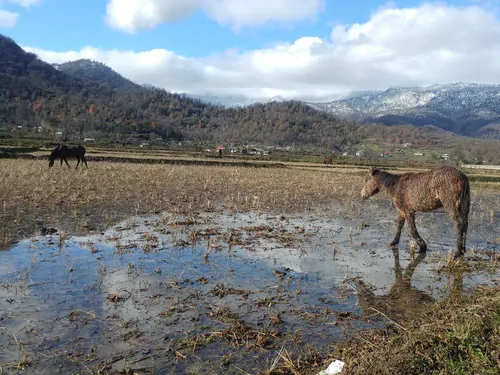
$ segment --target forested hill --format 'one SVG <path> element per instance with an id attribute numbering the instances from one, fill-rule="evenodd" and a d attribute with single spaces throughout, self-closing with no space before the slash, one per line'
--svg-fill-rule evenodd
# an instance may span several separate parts
<path id="1" fill-rule="evenodd" d="M 56 69 L 62 72 L 75 77 L 84 79 L 95 82 L 99 85 L 105 85 L 114 90 L 123 91 L 142 88 L 140 86 L 125 78 L 104 64 L 99 62 L 87 59 L 81 59 L 75 61 L 67 62 L 60 64 L 52 64 Z"/>
<path id="2" fill-rule="evenodd" d="M 352 121 L 340 120 L 330 114 L 316 110 L 300 102 L 290 102 L 259 104 L 243 108 L 228 109 L 162 90 L 142 87 L 124 79 L 118 80 L 117 73 L 101 64 L 90 64 L 80 61 L 77 65 L 86 69 L 73 69 L 75 65 L 68 64 L 55 67 L 40 60 L 36 55 L 26 52 L 8 37 L 0 35 L 0 128 L 9 129 L 13 126 L 22 126 L 28 130 L 39 126 L 54 131 L 61 130 L 74 140 L 86 136 L 113 138 L 124 138 L 131 135 L 144 137 L 154 135 L 170 138 L 183 139 L 223 141 L 231 139 L 235 142 L 249 142 L 280 145 L 293 143 L 332 147 L 336 145 L 357 143 L 356 130 L 360 126 Z M 99 75 L 88 70 L 99 69 Z"/>

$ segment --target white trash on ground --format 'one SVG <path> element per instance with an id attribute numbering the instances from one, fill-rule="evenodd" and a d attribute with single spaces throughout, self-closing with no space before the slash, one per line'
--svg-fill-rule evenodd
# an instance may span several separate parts
<path id="1" fill-rule="evenodd" d="M 342 370 L 345 364 L 345 362 L 338 360 L 334 360 L 328 367 L 328 368 L 319 372 L 318 375 L 330 375 L 339 374 Z"/>

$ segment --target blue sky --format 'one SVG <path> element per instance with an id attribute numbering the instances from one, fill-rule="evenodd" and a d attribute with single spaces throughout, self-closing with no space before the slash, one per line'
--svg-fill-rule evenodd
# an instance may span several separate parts
<path id="1" fill-rule="evenodd" d="M 324 101 L 354 90 L 385 89 L 395 86 L 421 86 L 459 82 L 500 83 L 500 21 L 498 15 L 499 0 L 448 0 L 442 1 L 392 0 L 100 0 L 78 1 L 70 0 L 0 0 L 0 32 L 11 37 L 26 50 L 35 53 L 45 62 L 58 63 L 85 58 L 103 62 L 124 76 L 138 83 L 149 83 L 171 91 L 195 94 L 262 99 L 277 96 L 296 99 Z"/>
<path id="2" fill-rule="evenodd" d="M 14 4 L 6 3 L 2 8 L 20 14 L 18 23 L 13 29 L 3 29 L 2 32 L 10 36 L 20 44 L 58 51 L 77 50 L 89 45 L 103 49 L 137 50 L 135 51 L 163 48 L 173 51 L 180 55 L 196 57 L 209 55 L 213 52 L 221 52 L 227 49 L 249 50 L 264 47 L 277 41 L 286 41 L 291 42 L 303 36 L 317 36 L 328 39 L 332 26 L 337 23 L 348 24 L 366 22 L 370 17 L 372 11 L 387 4 L 393 4 L 399 7 L 410 7 L 418 5 L 423 1 L 409 0 L 386 1 L 374 0 L 354 0 L 350 1 L 334 0 L 326 0 L 326 9 L 313 20 L 302 20 L 291 25 L 268 25 L 261 28 L 246 27 L 239 31 L 233 31 L 230 27 L 221 25 L 206 16 L 201 10 L 175 22 L 161 25 L 151 30 L 143 30 L 135 34 L 130 34 L 109 28 L 104 21 L 106 10 L 106 2 L 96 0 L 85 1 L 65 0 L 44 0 L 39 4 L 26 9 Z M 447 1 L 448 4 L 466 4 L 471 2 L 466 0 Z"/>

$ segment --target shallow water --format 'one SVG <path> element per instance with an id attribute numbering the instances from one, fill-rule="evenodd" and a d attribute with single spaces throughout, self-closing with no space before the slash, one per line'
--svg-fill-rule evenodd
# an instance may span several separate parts
<path id="1" fill-rule="evenodd" d="M 380 325 L 386 321 L 382 313 L 393 319 L 414 314 L 455 292 L 497 280 L 496 269 L 488 263 L 491 256 L 479 250 L 498 251 L 495 214 L 488 220 L 479 215 L 472 222 L 468 245 L 478 250 L 468 256 L 471 262 L 485 264 L 482 269 L 453 276 L 437 272 L 444 265 L 454 240 L 454 231 L 445 214 L 439 212 L 420 216 L 417 226 L 431 249 L 425 257 L 410 257 L 408 237 L 403 235 L 399 253 L 386 247 L 394 233 L 393 211 L 382 201 L 372 201 L 361 215 L 354 219 L 340 208 L 318 209 L 290 216 L 219 211 L 184 217 L 168 214 L 128 219 L 98 235 L 62 238 L 57 234 L 26 239 L 0 255 L 0 364 L 7 373 L 18 371 L 13 367 L 27 362 L 25 373 L 76 373 L 89 370 L 122 371 L 129 369 L 162 373 L 199 372 L 201 366 L 210 373 L 231 372 L 240 367 L 251 374 L 268 367 L 283 346 L 293 352 L 310 346 L 320 351 L 339 340 L 355 336 L 357 331 Z"/>

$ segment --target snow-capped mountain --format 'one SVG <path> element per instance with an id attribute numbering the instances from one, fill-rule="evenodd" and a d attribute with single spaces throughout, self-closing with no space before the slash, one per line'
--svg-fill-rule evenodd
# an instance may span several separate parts
<path id="1" fill-rule="evenodd" d="M 308 103 L 311 107 L 332 113 L 338 116 L 393 125 L 400 124 L 427 125 L 435 125 L 458 134 L 474 136 L 495 136 L 491 129 L 497 129 L 500 122 L 500 85 L 456 83 L 443 85 L 434 85 L 427 87 L 396 87 L 383 91 L 367 91 L 353 92 L 338 100 L 325 103 Z"/>

